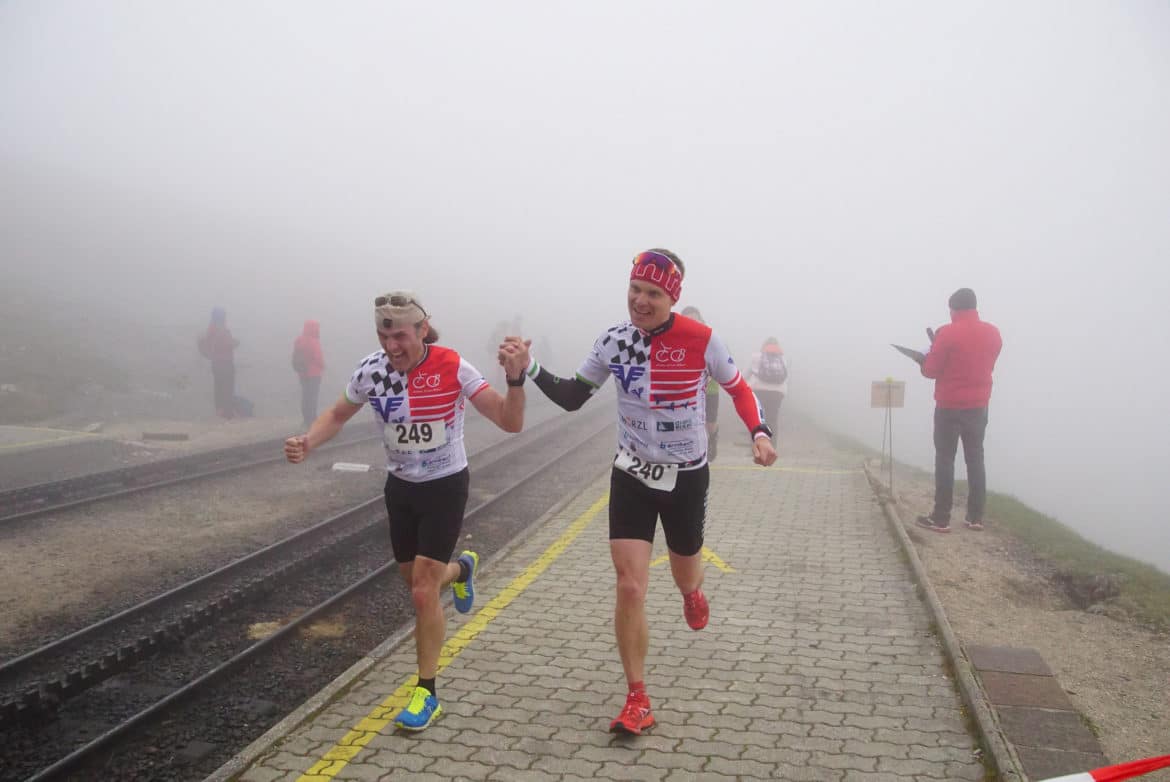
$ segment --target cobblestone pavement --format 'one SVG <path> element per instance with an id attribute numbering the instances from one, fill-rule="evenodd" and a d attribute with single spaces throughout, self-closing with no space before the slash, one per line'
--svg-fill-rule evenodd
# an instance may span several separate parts
<path id="1" fill-rule="evenodd" d="M 611 630 L 613 577 L 606 539 L 606 475 L 532 531 L 528 540 L 484 570 L 477 584 L 477 609 L 466 616 L 451 614 L 438 688 L 445 712 L 432 728 L 416 736 L 396 733 L 390 723 L 413 684 L 414 650 L 409 638 L 357 674 L 339 696 L 271 733 L 235 763 L 239 780 L 374 780 L 387 778 L 501 780 L 716 780 L 749 779 L 824 780 L 982 780 L 985 773 L 927 614 L 855 456 L 838 451 L 812 431 L 785 435 L 781 461 L 771 469 L 753 467 L 747 447 L 728 442 L 712 471 L 707 534 L 706 584 L 712 615 L 710 626 L 697 633 L 686 627 L 659 533 L 648 598 L 651 638 L 646 680 L 658 725 L 638 738 L 611 736 L 606 727 L 624 703 L 625 685 Z"/>

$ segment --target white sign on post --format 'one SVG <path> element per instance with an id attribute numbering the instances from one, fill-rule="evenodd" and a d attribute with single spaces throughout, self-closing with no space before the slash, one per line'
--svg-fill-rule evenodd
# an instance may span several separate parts
<path id="1" fill-rule="evenodd" d="M 905 382 L 888 379 L 884 381 L 873 381 L 871 387 L 871 408 L 904 408 Z"/>
<path id="2" fill-rule="evenodd" d="M 894 497 L 894 462 L 892 440 L 892 409 L 904 407 L 905 381 L 896 381 L 891 378 L 881 381 L 873 381 L 871 385 L 871 408 L 880 408 L 886 410 L 883 430 L 882 453 L 883 461 L 886 457 L 886 450 L 887 438 L 889 445 L 889 484 L 891 496 Z"/>

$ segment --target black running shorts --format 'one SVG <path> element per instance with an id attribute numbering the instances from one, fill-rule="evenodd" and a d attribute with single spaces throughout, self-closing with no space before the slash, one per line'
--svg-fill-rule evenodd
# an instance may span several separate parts
<path id="1" fill-rule="evenodd" d="M 412 562 L 418 555 L 444 563 L 449 561 L 459 540 L 469 489 L 469 470 L 465 468 L 459 472 L 449 476 L 423 482 L 410 482 L 388 474 L 385 491 L 391 541 L 395 560 L 400 563 Z"/>
<path id="2" fill-rule="evenodd" d="M 701 468 L 679 471 L 675 487 L 668 492 L 650 488 L 628 473 L 615 468 L 611 474 L 609 510 L 610 539 L 638 539 L 653 542 L 658 519 L 660 516 L 667 545 L 670 551 L 683 556 L 698 554 L 703 545 L 709 481 L 709 468 L 705 463 Z"/>

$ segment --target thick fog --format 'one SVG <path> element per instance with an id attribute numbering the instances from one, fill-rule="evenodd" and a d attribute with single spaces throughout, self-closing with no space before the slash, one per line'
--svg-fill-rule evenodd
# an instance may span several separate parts
<path id="1" fill-rule="evenodd" d="M 1018 496 L 1101 543 L 1170 569 L 1170 523 L 1158 482 L 1167 469 L 1166 342 L 1170 332 L 1170 7 L 1163 2 L 911 3 L 334 3 L 7 2 L 0 6 L 0 243 L 5 331 L 109 355 L 143 387 L 207 381 L 193 342 L 218 304 L 241 343 L 239 387 L 257 401 L 296 394 L 287 354 L 304 318 L 319 319 L 329 368 L 322 398 L 338 395 L 356 361 L 375 348 L 370 300 L 392 287 L 416 290 L 448 345 L 485 364 L 496 324 L 516 318 L 554 370 L 570 375 L 597 333 L 624 316 L 629 259 L 642 248 L 669 247 L 688 263 L 681 304 L 696 304 L 742 360 L 769 334 L 779 337 L 792 368 L 787 405 L 876 448 L 881 442 L 882 412 L 868 408 L 870 381 L 890 376 L 907 381 L 907 405 L 894 415 L 897 456 L 922 467 L 931 465 L 931 385 L 889 342 L 926 347 L 925 329 L 948 321 L 947 298 L 959 286 L 976 290 L 981 315 L 1004 333 L 986 439 L 989 488 Z"/>

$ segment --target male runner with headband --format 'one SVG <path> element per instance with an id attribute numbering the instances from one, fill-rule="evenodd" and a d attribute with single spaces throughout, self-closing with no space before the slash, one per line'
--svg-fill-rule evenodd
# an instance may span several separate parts
<path id="1" fill-rule="evenodd" d="M 609 530 L 611 554 L 616 573 L 615 636 L 629 689 L 625 705 L 609 730 L 637 735 L 655 723 L 644 683 L 644 662 L 648 651 L 649 635 L 645 606 L 653 539 L 660 516 L 674 580 L 683 597 L 683 613 L 690 628 L 700 630 L 708 623 L 709 607 L 702 590 L 702 550 L 709 478 L 704 410 L 706 378 L 713 377 L 733 399 L 735 410 L 753 435 L 754 462 L 767 466 L 777 460 L 770 433 L 755 396 L 740 375 L 723 342 L 703 323 L 670 311 L 679 298 L 685 268 L 681 260 L 668 250 L 654 249 L 635 256 L 627 290 L 628 319 L 602 332 L 574 378 L 558 378 L 529 356 L 529 342 L 512 336 L 500 347 L 500 361 L 526 360 L 527 373 L 546 396 L 566 410 L 578 410 L 612 374 L 618 386 L 618 450 L 611 475 Z"/>

